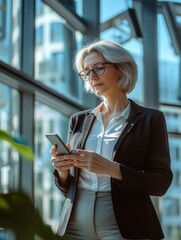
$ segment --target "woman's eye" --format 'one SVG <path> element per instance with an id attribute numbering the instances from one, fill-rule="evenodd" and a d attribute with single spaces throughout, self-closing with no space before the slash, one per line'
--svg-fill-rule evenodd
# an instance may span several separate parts
<path id="1" fill-rule="evenodd" d="M 99 71 L 104 69 L 104 68 L 100 66 L 101 67 L 97 67 L 93 69 L 96 71 Z"/>

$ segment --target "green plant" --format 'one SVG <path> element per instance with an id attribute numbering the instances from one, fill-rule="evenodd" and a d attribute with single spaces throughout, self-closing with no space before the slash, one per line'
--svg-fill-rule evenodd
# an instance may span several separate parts
<path id="1" fill-rule="evenodd" d="M 24 138 L 20 136 L 15 138 L 16 137 L 13 137 L 7 132 L 1 129 L 0 130 L 0 139 L 5 141 L 9 143 L 11 147 L 17 150 L 20 155 L 30 160 L 34 160 L 34 154 L 31 148 L 26 145 L 25 142 Z"/>
<path id="2" fill-rule="evenodd" d="M 4 194 L 4 193 L 0 194 L 0 227 L 13 231 L 17 236 L 23 239 L 31 238 L 35 235 L 39 236 L 42 240 L 54 240 L 65 239 L 54 234 L 50 226 L 46 225 L 43 221 L 37 209 L 35 209 L 34 205 L 30 197 L 26 194 L 22 192 L 16 191 L 17 192 L 12 192 Z M 34 160 L 34 154 L 31 148 L 25 145 L 22 137 L 14 138 L 6 131 L 0 129 L 0 139 L 9 143 L 11 147 L 16 149 L 20 155 L 30 160 Z"/>
<path id="3" fill-rule="evenodd" d="M 0 226 L 3 228 L 11 230 L 19 237 L 21 237 L 21 239 L 33 238 L 34 234 L 42 238 L 40 239 L 49 240 L 56 240 L 63 239 L 58 236 L 55 235 L 51 229 L 51 227 L 47 225 L 45 225 L 38 211 L 38 210 L 35 209 L 33 204 L 29 196 L 24 193 L 20 192 L 13 192 L 5 194 L 0 194 Z"/>

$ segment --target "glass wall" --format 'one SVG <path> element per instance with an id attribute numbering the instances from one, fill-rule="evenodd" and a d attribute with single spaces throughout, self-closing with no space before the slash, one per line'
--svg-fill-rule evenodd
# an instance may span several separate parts
<path id="1" fill-rule="evenodd" d="M 181 236 L 181 218 L 180 212 L 181 200 L 180 189 L 181 183 L 180 179 L 181 167 L 181 124 L 180 126 L 181 118 L 181 107 L 180 109 L 181 102 L 178 97 L 179 96 L 179 92 L 180 70 L 180 56 L 176 55 L 174 47 L 164 18 L 162 14 L 158 14 L 158 44 L 159 74 L 159 93 L 160 109 L 164 112 L 166 119 L 167 126 L 169 134 L 169 142 L 171 158 L 171 163 L 173 174 L 173 179 L 172 186 L 164 197 L 160 200 L 162 225 L 167 239 L 173 239 L 178 240 Z"/>
<path id="2" fill-rule="evenodd" d="M 122 1 L 121 5 L 119 0 L 115 0 L 114 3 L 110 0 L 101 0 L 100 3 L 101 4 L 100 7 L 100 22 L 103 22 L 113 17 L 118 14 L 122 13 L 123 11 L 127 10 L 128 7 L 130 7 L 131 1 Z"/>
<path id="3" fill-rule="evenodd" d="M 181 188 L 180 190 L 181 182 L 181 137 L 173 134 L 169 136 L 169 142 L 170 146 L 172 163 L 172 168 L 174 177 L 173 178 L 172 186 L 164 198 L 161 203 L 162 223 L 166 237 L 167 240 L 172 239 L 179 240 L 181 236 Z"/>
<path id="4" fill-rule="evenodd" d="M 80 46 L 81 38 L 81 34 L 69 28 L 66 23 L 66 20 L 64 19 L 48 6 L 41 1 L 42 0 L 37 0 L 36 3 L 35 36 L 35 60 L 34 64 L 35 70 L 35 79 L 50 87 L 69 98 L 77 101 L 81 103 L 82 101 L 82 94 L 80 90 L 83 84 L 79 80 L 73 66 L 73 62 L 74 56 L 77 46 Z"/>
<path id="5" fill-rule="evenodd" d="M 20 127 L 20 107 L 19 109 L 20 103 L 20 96 L 19 92 L 15 90 L 4 84 L 0 83 L 0 129 L 9 133 L 16 137 L 19 135 Z M 13 150 L 8 143 L 0 139 L 0 193 L 6 193 L 10 191 L 18 189 L 19 183 L 19 156 L 16 151 Z M 13 235 L 11 232 L 0 229 L 0 239 L 9 240 L 13 239 Z"/>
<path id="6" fill-rule="evenodd" d="M 19 92 L 11 88 L 4 84 L 0 83 L 0 97 L 1 95 L 0 102 L 0 129 L 2 129 L 12 134 L 13 134 L 14 137 L 18 135 L 20 130 L 20 110 L 19 106 L 20 100 L 20 96 Z M 11 149 L 8 143 L 0 140 L 0 192 L 6 193 L 11 189 L 17 189 L 18 185 L 19 167 L 19 157 L 17 153 Z"/>
<path id="7" fill-rule="evenodd" d="M 37 101 L 36 100 L 35 109 L 35 138 L 34 142 L 35 144 L 35 148 L 36 160 L 34 165 L 35 189 L 35 203 L 44 219 L 47 223 L 51 225 L 54 230 L 58 229 L 57 228 L 58 220 L 60 215 L 61 205 L 62 200 L 63 202 L 63 197 L 55 186 L 53 176 L 53 169 L 50 160 L 50 151 L 51 145 L 49 141 L 45 137 L 45 133 L 57 133 L 66 143 L 67 137 L 68 117 L 61 113 Z"/>
<path id="8" fill-rule="evenodd" d="M 0 3 L 0 54 L 0 60 L 1 60 L 10 65 L 17 68 L 18 69 L 20 68 L 21 42 L 21 0 L 1 0 Z"/>
<path id="9" fill-rule="evenodd" d="M 176 55 L 173 46 L 171 42 L 170 36 L 164 20 L 163 15 L 159 14 L 158 17 L 158 46 L 159 52 L 158 50 L 159 66 L 159 89 L 160 95 L 159 93 L 161 103 L 178 104 L 180 104 L 181 102 L 178 98 L 179 92 L 178 93 L 180 77 L 179 73 L 180 69 L 179 62 L 180 64 L 180 56 Z"/>

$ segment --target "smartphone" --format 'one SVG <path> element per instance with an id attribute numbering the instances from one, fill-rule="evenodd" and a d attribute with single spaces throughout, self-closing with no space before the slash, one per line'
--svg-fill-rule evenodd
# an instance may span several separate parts
<path id="1" fill-rule="evenodd" d="M 49 133 L 45 134 L 45 135 L 52 144 L 53 145 L 57 145 L 57 150 L 58 154 L 62 155 L 66 154 L 70 154 L 70 152 L 66 145 L 59 135 L 54 133 Z"/>

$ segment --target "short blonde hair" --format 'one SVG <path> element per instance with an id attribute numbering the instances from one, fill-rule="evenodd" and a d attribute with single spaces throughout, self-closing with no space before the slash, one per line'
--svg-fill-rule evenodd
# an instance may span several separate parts
<path id="1" fill-rule="evenodd" d="M 78 51 L 75 57 L 75 66 L 78 72 L 82 71 L 84 67 L 84 61 L 87 56 L 88 55 L 93 52 L 96 52 L 104 57 L 106 61 L 113 63 L 119 68 L 120 68 L 123 73 L 123 75 L 121 79 L 120 78 L 119 86 L 127 93 L 131 92 L 133 90 L 137 80 L 138 73 L 137 69 L 137 65 L 130 53 L 119 44 L 115 42 L 111 41 L 103 40 L 98 40 L 100 41 L 96 41 L 84 46 Z M 89 83 L 90 82 L 85 82 L 85 90 L 93 92 Z"/>

